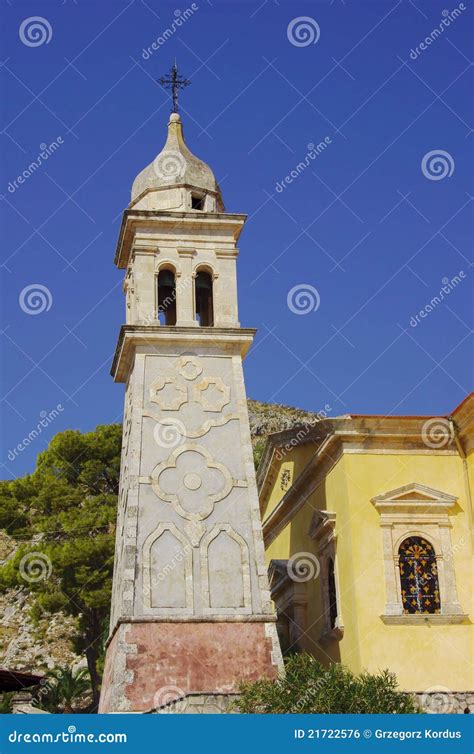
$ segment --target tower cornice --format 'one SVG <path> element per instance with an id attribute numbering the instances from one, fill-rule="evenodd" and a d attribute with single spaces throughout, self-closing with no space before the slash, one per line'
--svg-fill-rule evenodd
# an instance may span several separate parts
<path id="1" fill-rule="evenodd" d="M 238 353 L 243 359 L 252 344 L 257 329 L 248 328 L 202 327 L 196 328 L 188 327 L 153 325 L 145 325 L 122 325 L 120 332 L 111 368 L 111 374 L 116 382 L 125 382 L 132 364 L 134 356 L 138 348 L 142 347 L 150 354 L 155 350 L 163 352 L 164 346 L 183 349 L 183 346 L 198 348 L 221 353 Z"/>
<path id="2" fill-rule="evenodd" d="M 118 268 L 126 269 L 132 252 L 135 235 L 138 230 L 149 229 L 157 239 L 163 233 L 163 238 L 168 240 L 171 233 L 180 239 L 180 245 L 189 238 L 190 242 L 195 233 L 204 234 L 218 230 L 229 236 L 233 244 L 237 242 L 247 217 L 245 214 L 193 212 L 177 212 L 161 210 L 140 210 L 128 209 L 124 211 L 114 261 Z"/>

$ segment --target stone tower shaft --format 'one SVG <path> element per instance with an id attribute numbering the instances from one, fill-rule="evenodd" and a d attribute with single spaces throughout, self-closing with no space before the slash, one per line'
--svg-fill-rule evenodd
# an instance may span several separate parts
<path id="1" fill-rule="evenodd" d="M 170 118 L 168 138 L 162 153 L 134 181 L 131 204 L 124 214 L 115 259 L 117 266 L 125 270 L 126 323 L 121 329 L 112 368 L 113 379 L 126 385 L 120 484 L 110 631 L 100 712 L 147 712 L 178 698 L 183 712 L 190 694 L 206 694 L 212 709 L 215 699 L 236 692 L 240 681 L 275 676 L 282 662 L 268 586 L 242 365 L 242 360 L 251 345 L 255 330 L 241 328 L 238 319 L 236 272 L 237 244 L 246 216 L 225 213 L 219 188 L 209 167 L 193 156 L 184 143 L 180 118 L 175 112 Z"/>

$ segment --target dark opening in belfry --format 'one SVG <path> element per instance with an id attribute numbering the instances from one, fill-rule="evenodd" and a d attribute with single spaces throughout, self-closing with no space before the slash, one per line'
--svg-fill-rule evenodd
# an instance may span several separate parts
<path id="1" fill-rule="evenodd" d="M 201 196 L 193 194 L 191 196 L 191 203 L 192 209 L 202 211 L 204 211 L 204 196 Z"/>
<path id="2" fill-rule="evenodd" d="M 196 275 L 195 286 L 196 318 L 200 326 L 207 327 L 213 326 L 214 322 L 213 297 L 213 282 L 211 274 L 205 271 L 200 271 Z"/>
<path id="3" fill-rule="evenodd" d="M 176 325 L 176 288 L 175 275 L 173 271 L 169 269 L 164 269 L 159 272 L 158 279 L 158 319 L 161 324 L 171 326 Z"/>

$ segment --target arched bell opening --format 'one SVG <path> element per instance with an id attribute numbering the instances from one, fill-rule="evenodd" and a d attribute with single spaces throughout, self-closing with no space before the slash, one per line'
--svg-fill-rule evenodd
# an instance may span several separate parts
<path id="1" fill-rule="evenodd" d="M 158 275 L 158 308 L 157 313 L 158 319 L 161 325 L 172 326 L 176 325 L 176 283 L 175 272 L 171 269 L 162 269 Z"/>
<path id="2" fill-rule="evenodd" d="M 200 326 L 206 327 L 210 327 L 214 325 L 213 285 L 212 275 L 203 269 L 197 272 L 195 280 L 195 311 L 196 319 Z"/>

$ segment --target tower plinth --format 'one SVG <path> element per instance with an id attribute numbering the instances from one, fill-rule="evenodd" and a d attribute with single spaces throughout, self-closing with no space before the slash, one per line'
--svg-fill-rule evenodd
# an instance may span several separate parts
<path id="1" fill-rule="evenodd" d="M 219 188 L 210 168 L 191 154 L 184 141 L 180 117 L 172 113 L 165 148 L 134 182 L 131 204 L 124 214 L 115 261 L 125 271 L 126 323 L 121 330 L 112 367 L 113 379 L 126 385 L 111 622 L 99 712 L 149 712 L 177 699 L 174 711 L 186 711 L 186 695 L 205 694 L 210 699 L 237 693 L 240 682 L 276 676 L 282 662 L 267 579 L 242 364 L 256 331 L 239 327 L 236 276 L 237 243 L 246 216 L 225 213 Z"/>

